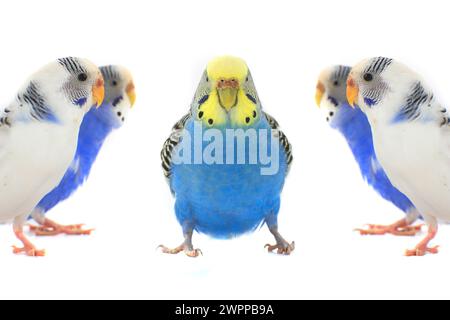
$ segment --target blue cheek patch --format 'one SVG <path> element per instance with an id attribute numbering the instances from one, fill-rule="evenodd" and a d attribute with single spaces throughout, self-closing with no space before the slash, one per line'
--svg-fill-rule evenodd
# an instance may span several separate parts
<path id="1" fill-rule="evenodd" d="M 339 104 L 337 100 L 337 99 L 334 98 L 330 96 L 328 98 L 331 103 L 337 107 Z"/>
<path id="2" fill-rule="evenodd" d="M 84 106 L 86 104 L 87 100 L 87 98 L 85 97 L 81 97 L 83 98 L 80 98 L 77 100 L 73 102 L 80 107 Z"/>
<path id="3" fill-rule="evenodd" d="M 210 95 L 206 95 L 202 97 L 198 102 L 199 106 L 200 106 L 208 100 L 209 96 Z"/>
<path id="4" fill-rule="evenodd" d="M 368 98 L 364 98 L 364 102 L 370 107 L 374 106 L 376 103 L 376 101 L 372 99 Z"/>
<path id="5" fill-rule="evenodd" d="M 114 100 L 112 103 L 112 104 L 115 108 L 123 99 L 123 98 L 124 97 L 120 96 L 115 99 Z"/>
<path id="6" fill-rule="evenodd" d="M 249 94 L 247 93 L 246 95 L 249 100 L 251 100 L 255 105 L 257 103 L 255 98 Z"/>

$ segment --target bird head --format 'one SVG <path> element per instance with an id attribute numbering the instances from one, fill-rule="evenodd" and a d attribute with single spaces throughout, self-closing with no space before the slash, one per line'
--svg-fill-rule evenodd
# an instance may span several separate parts
<path id="1" fill-rule="evenodd" d="M 81 120 L 84 115 L 92 106 L 99 107 L 103 101 L 104 95 L 104 81 L 99 69 L 92 63 L 85 59 L 70 57 L 68 58 L 62 58 L 48 64 L 33 74 L 25 83 L 24 87 L 19 93 L 17 98 L 21 101 L 30 104 L 33 108 L 33 113 L 35 118 L 46 116 L 56 119 L 63 120 L 64 118 L 71 119 L 75 118 Z"/>
<path id="2" fill-rule="evenodd" d="M 367 115 L 372 114 L 392 119 L 407 103 L 408 96 L 413 93 L 418 83 L 424 83 L 420 76 L 406 66 L 399 62 L 389 58 L 381 57 L 376 57 L 361 61 L 353 67 L 347 80 L 347 97 L 350 105 L 360 107 Z"/>
<path id="3" fill-rule="evenodd" d="M 209 62 L 203 75 L 195 95 L 192 108 L 196 119 L 202 122 L 209 127 L 228 125 L 242 127 L 250 126 L 256 122 L 260 115 L 261 108 L 252 77 L 245 61 L 239 58 L 230 56 L 222 56 L 214 59 Z"/>
<path id="4" fill-rule="evenodd" d="M 316 88 L 316 94 L 315 98 L 317 106 L 321 109 L 326 119 L 332 126 L 338 116 L 347 103 L 346 92 L 346 81 L 351 68 L 347 66 L 337 65 L 336 66 L 332 66 L 325 69 L 320 73 Z"/>
<path id="5" fill-rule="evenodd" d="M 134 105 L 136 97 L 134 82 L 131 73 L 125 67 L 116 65 L 104 66 L 99 68 L 103 76 L 105 84 L 105 98 L 102 107 L 94 112 L 104 121 L 116 127 L 120 127 L 125 120 L 129 111 Z"/>

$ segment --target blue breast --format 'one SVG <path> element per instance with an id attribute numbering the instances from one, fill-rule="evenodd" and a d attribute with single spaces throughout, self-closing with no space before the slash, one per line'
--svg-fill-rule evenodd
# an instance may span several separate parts
<path id="1" fill-rule="evenodd" d="M 367 118 L 359 108 L 352 109 L 348 104 L 341 104 L 338 112 L 334 121 L 334 127 L 340 131 L 346 139 L 365 179 L 383 198 L 391 202 L 401 210 L 407 212 L 414 208 L 410 200 L 402 193 L 392 185 L 389 179 L 379 163 L 376 156 L 373 144 L 371 128 Z"/>
<path id="2" fill-rule="evenodd" d="M 58 186 L 56 187 L 41 200 L 37 206 L 41 211 L 46 212 L 50 210 L 60 202 L 68 198 L 87 178 L 90 172 L 92 166 L 105 139 L 114 127 L 106 121 L 101 120 L 105 118 L 99 114 L 106 112 L 111 107 L 109 106 L 102 106 L 98 109 L 92 108 L 85 116 L 80 127 L 77 147 L 75 156 L 72 164 L 66 172 Z"/>
<path id="3" fill-rule="evenodd" d="M 278 151 L 279 157 L 279 171 L 273 175 L 261 175 L 261 167 L 268 167 L 259 160 L 254 164 L 237 164 L 235 155 L 233 164 L 177 164 L 172 167 L 171 185 L 176 197 L 175 211 L 179 223 L 183 226 L 190 225 L 199 232 L 205 233 L 218 238 L 229 238 L 254 230 L 264 222 L 267 217 L 277 215 L 280 203 L 280 194 L 284 183 L 286 172 L 286 160 L 281 145 Z M 269 151 L 272 141 L 270 128 L 265 118 L 253 126 L 259 133 L 261 128 L 268 130 Z M 193 136 L 194 121 L 190 120 L 186 125 L 186 131 Z M 224 143 L 223 153 L 226 158 L 227 149 Z M 194 142 L 192 141 L 191 146 L 193 155 Z M 261 145 L 258 139 L 258 153 Z M 202 147 L 204 149 L 208 143 L 204 143 Z M 248 144 L 246 150 L 248 155 Z"/>

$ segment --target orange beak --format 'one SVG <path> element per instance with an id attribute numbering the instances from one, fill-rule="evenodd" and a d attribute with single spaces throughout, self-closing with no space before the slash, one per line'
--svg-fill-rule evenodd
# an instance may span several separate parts
<path id="1" fill-rule="evenodd" d="M 352 77 L 349 77 L 347 81 L 347 87 L 346 91 L 347 99 L 350 105 L 354 108 L 358 98 L 359 94 L 359 89 Z"/>
<path id="2" fill-rule="evenodd" d="M 101 105 L 104 99 L 105 94 L 104 83 L 103 77 L 100 75 L 98 79 L 95 82 L 92 88 L 92 92 L 93 98 L 97 108 Z"/>
<path id="3" fill-rule="evenodd" d="M 317 84 L 316 89 L 316 93 L 315 98 L 317 106 L 320 107 L 320 104 L 324 94 L 325 90 L 325 88 L 323 84 L 319 81 Z"/>
<path id="4" fill-rule="evenodd" d="M 126 93 L 130 101 L 131 105 L 132 108 L 134 104 L 136 99 L 135 87 L 133 81 L 130 81 L 126 88 Z"/>

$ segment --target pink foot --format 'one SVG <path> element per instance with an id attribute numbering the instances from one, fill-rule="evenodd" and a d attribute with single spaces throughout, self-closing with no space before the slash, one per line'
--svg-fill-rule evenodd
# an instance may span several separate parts
<path id="1" fill-rule="evenodd" d="M 83 229 L 83 224 L 69 225 L 61 225 L 49 219 L 45 218 L 44 222 L 42 226 L 37 226 L 29 225 L 31 231 L 37 236 L 53 236 L 61 234 L 72 235 L 90 235 L 94 229 Z"/>

